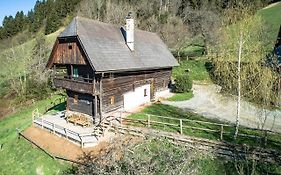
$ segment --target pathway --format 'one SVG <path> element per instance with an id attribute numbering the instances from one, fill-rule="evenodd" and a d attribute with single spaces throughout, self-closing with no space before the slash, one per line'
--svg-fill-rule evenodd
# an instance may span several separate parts
<path id="1" fill-rule="evenodd" d="M 163 104 L 167 104 L 181 108 L 186 111 L 191 111 L 202 115 L 209 118 L 213 118 L 218 119 L 224 121 L 235 123 L 236 117 L 236 101 L 235 97 L 222 95 L 220 92 L 220 87 L 214 84 L 208 85 L 204 85 L 194 84 L 193 87 L 194 97 L 187 101 L 174 102 L 170 101 L 163 101 Z M 242 100 L 241 105 L 241 116 L 240 114 L 241 119 L 240 121 L 241 125 L 247 126 L 255 128 L 262 128 L 264 122 L 264 129 L 270 129 L 281 132 L 281 110 L 275 110 L 271 111 L 267 110 L 263 110 L 248 102 Z"/>

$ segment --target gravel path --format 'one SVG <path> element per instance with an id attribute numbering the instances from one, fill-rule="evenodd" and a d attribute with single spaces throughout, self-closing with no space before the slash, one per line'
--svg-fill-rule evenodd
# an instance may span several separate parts
<path id="1" fill-rule="evenodd" d="M 220 92 L 220 87 L 216 85 L 202 85 L 195 84 L 193 87 L 194 97 L 187 101 L 174 102 L 168 101 L 164 101 L 163 104 L 167 104 L 181 108 L 187 111 L 191 111 L 202 115 L 209 118 L 215 118 L 224 121 L 235 123 L 236 115 L 236 101 L 235 97 L 222 95 Z M 272 111 L 259 109 L 259 108 L 250 103 L 245 101 L 241 101 L 241 112 L 240 119 L 241 117 L 240 124 L 246 126 L 256 128 L 261 128 L 270 129 L 281 132 L 281 110 L 274 110 Z M 264 127 L 262 126 L 264 122 Z"/>

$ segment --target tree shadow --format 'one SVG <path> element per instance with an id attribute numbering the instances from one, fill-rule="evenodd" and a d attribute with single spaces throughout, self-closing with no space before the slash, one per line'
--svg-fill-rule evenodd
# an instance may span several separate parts
<path id="1" fill-rule="evenodd" d="M 46 112 L 53 111 L 57 112 L 66 110 L 66 102 L 61 102 L 63 103 L 58 104 L 47 109 Z"/>

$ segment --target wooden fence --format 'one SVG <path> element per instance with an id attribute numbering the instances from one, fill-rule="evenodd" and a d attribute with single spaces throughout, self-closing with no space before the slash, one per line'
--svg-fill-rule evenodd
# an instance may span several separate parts
<path id="1" fill-rule="evenodd" d="M 154 126 L 161 125 L 175 128 L 179 132 L 177 133 L 183 134 L 184 129 L 189 129 L 194 130 L 205 131 L 205 132 L 218 134 L 218 136 L 220 140 L 224 140 L 224 136 L 228 135 L 229 136 L 230 136 L 234 133 L 227 131 L 227 127 L 229 129 L 228 130 L 235 127 L 234 125 L 228 124 L 217 123 L 190 119 L 176 118 L 169 117 L 150 114 L 142 114 L 147 118 L 145 119 L 123 118 L 121 118 L 121 121 L 125 122 L 128 124 L 140 123 L 144 126 L 149 127 L 149 128 Z M 275 132 L 270 130 L 260 129 L 250 128 L 246 128 L 247 131 L 253 131 L 257 133 L 257 135 L 238 133 L 238 136 L 243 137 L 263 140 L 265 145 L 267 144 L 269 135 L 280 135 L 281 133 Z M 199 124 L 203 124 L 216 127 L 219 129 L 212 129 L 201 127 L 197 127 L 188 125 L 187 123 Z M 168 120 L 174 122 L 163 122 L 163 120 Z M 277 142 L 281 145 L 281 140 Z M 120 116 L 122 117 L 121 113 Z"/>
<path id="2" fill-rule="evenodd" d="M 32 116 L 32 123 L 35 124 L 43 129 L 47 129 L 51 131 L 54 134 L 59 134 L 59 135 L 64 137 L 69 140 L 74 142 L 80 144 L 82 148 L 86 146 L 84 145 L 88 145 L 95 144 L 97 140 L 97 136 L 96 133 L 91 132 L 89 133 L 85 133 L 81 134 L 71 130 L 65 127 L 63 127 L 54 123 L 44 119 L 43 115 L 38 112 L 38 109 L 37 109 L 33 111 Z"/>
<path id="3" fill-rule="evenodd" d="M 163 138 L 168 139 L 171 143 L 185 145 L 186 147 L 198 149 L 204 151 L 215 153 L 216 155 L 221 156 L 227 157 L 233 159 L 241 159 L 246 158 L 252 160 L 258 160 L 262 159 L 267 162 L 274 162 L 281 165 L 281 155 L 280 151 L 276 150 L 259 148 L 259 147 L 254 148 L 250 148 L 244 145 L 231 144 L 231 143 L 212 140 L 200 138 L 179 134 L 156 130 L 148 128 L 143 128 L 125 125 L 119 125 L 114 124 L 109 130 L 116 133 L 116 134 L 131 135 L 143 137 L 150 136 L 157 138 Z"/>

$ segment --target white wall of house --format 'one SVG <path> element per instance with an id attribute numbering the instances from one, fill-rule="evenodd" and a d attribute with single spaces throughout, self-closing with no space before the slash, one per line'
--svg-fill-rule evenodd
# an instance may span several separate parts
<path id="1" fill-rule="evenodd" d="M 128 92 L 124 94 L 124 109 L 126 110 L 130 110 L 146 103 L 150 102 L 150 84 L 147 84 L 140 87 L 135 88 L 135 90 L 133 91 Z M 146 97 L 145 94 L 145 90 L 146 92 Z"/>

